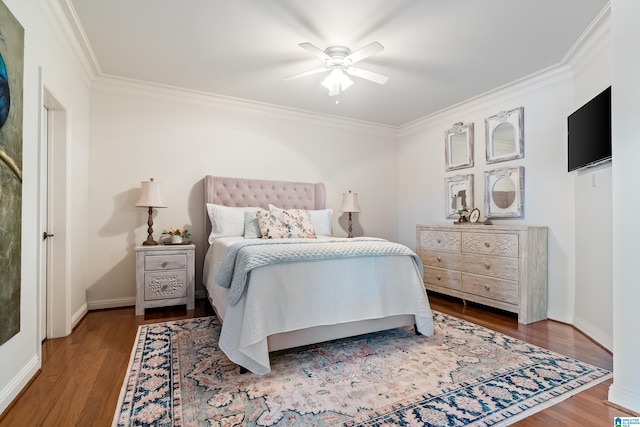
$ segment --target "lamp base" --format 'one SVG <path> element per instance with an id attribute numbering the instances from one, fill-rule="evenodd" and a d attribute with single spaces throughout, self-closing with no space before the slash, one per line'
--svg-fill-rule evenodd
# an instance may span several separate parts
<path id="1" fill-rule="evenodd" d="M 146 246 L 154 246 L 159 244 L 153 239 L 153 216 L 152 218 L 153 211 L 153 207 L 148 207 L 148 223 L 147 221 L 148 229 L 148 235 L 147 240 L 141 245 Z"/>
<path id="2" fill-rule="evenodd" d="M 353 238 L 352 227 L 352 213 L 350 212 L 348 212 L 348 238 Z"/>

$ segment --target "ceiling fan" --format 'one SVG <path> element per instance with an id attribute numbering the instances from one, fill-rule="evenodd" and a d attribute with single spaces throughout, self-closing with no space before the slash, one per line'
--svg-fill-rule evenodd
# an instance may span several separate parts
<path id="1" fill-rule="evenodd" d="M 329 91 L 329 96 L 337 96 L 344 90 L 351 86 L 354 82 L 347 76 L 349 75 L 369 80 L 382 85 L 387 82 L 388 77 L 374 72 L 352 66 L 356 63 L 368 57 L 384 50 L 384 48 L 379 42 L 375 41 L 354 52 L 348 48 L 343 46 L 330 46 L 323 51 L 312 44 L 307 42 L 298 45 L 324 61 L 324 67 L 322 67 L 288 76 L 284 78 L 286 81 L 324 72 L 329 72 L 329 75 L 323 80 L 322 85 L 326 87 Z"/>

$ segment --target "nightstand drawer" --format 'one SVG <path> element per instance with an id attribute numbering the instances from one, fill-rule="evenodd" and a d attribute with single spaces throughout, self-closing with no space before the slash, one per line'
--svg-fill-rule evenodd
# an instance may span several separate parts
<path id="1" fill-rule="evenodd" d="M 144 277 L 144 297 L 145 301 L 185 297 L 187 294 L 187 270 L 174 270 L 166 272 L 160 271 L 145 272 Z"/>
<path id="2" fill-rule="evenodd" d="M 187 269 L 187 254 L 175 254 L 173 255 L 146 255 L 144 267 L 145 271 L 164 270 L 183 269 Z"/>

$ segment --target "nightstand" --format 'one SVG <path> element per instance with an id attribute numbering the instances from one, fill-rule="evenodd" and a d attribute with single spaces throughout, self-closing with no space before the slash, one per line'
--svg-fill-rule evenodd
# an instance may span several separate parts
<path id="1" fill-rule="evenodd" d="M 135 315 L 143 315 L 146 308 L 170 306 L 186 304 L 187 310 L 192 310 L 194 306 L 195 268 L 195 245 L 191 244 L 179 245 L 166 245 L 160 244 L 156 246 L 136 246 L 136 302 Z"/>

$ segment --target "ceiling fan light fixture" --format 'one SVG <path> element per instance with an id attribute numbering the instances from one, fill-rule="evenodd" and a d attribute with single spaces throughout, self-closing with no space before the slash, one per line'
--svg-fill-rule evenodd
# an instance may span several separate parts
<path id="1" fill-rule="evenodd" d="M 341 67 L 333 67 L 333 68 L 329 75 L 322 81 L 321 85 L 329 90 L 329 96 L 336 96 L 351 86 L 353 82 L 347 75 Z"/>

